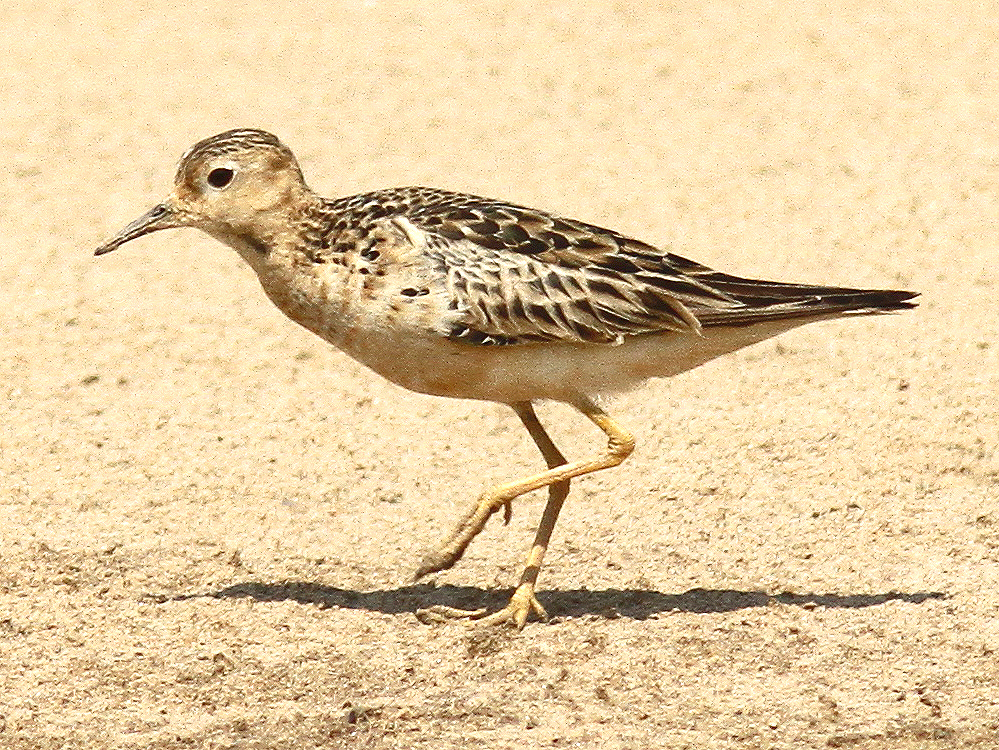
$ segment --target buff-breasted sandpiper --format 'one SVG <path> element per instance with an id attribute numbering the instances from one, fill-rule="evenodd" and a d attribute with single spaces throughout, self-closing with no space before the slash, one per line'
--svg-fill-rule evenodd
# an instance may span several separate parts
<path id="1" fill-rule="evenodd" d="M 181 159 L 171 195 L 95 251 L 99 256 L 152 231 L 193 226 L 235 249 L 257 274 L 266 294 L 287 316 L 394 383 L 422 394 L 501 402 L 512 407 L 541 451 L 549 469 L 487 490 L 441 545 L 422 559 L 416 577 L 452 567 L 492 515 L 502 508 L 508 519 L 513 498 L 547 486 L 549 497 L 519 584 L 506 607 L 483 620 L 522 627 L 531 613 L 545 616 L 534 590 L 550 537 L 573 478 L 620 464 L 633 451 L 634 439 L 594 401 L 600 394 L 624 390 L 649 378 L 670 376 L 806 323 L 849 315 L 882 313 L 914 307 L 915 293 L 762 281 L 730 276 L 610 230 L 518 205 L 425 187 L 395 188 L 332 200 L 321 198 L 307 186 L 293 153 L 275 136 L 257 129 L 236 129 L 199 141 Z M 590 459 L 567 461 L 537 419 L 532 402 L 547 399 L 571 404 L 608 435 L 608 447 Z M 445 617 L 486 614 L 437 607 L 425 614 Z"/>

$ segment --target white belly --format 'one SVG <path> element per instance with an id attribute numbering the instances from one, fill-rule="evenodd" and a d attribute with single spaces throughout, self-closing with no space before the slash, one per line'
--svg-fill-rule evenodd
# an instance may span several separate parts
<path id="1" fill-rule="evenodd" d="M 396 337 L 384 331 L 377 339 L 353 338 L 345 352 L 394 383 L 413 391 L 435 395 L 510 403 L 541 399 L 571 402 L 580 394 L 592 396 L 626 390 L 650 378 L 672 376 L 691 369 L 724 354 L 771 337 L 809 321 L 800 319 L 795 321 L 778 321 L 735 328 L 708 328 L 703 337 L 685 333 L 662 333 L 628 338 L 620 345 L 546 343 L 525 345 L 483 346 L 464 344 L 437 337 L 430 338 Z"/>

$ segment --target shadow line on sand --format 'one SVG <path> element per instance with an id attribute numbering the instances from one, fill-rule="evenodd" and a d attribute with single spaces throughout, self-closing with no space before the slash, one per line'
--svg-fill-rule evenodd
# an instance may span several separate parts
<path id="1" fill-rule="evenodd" d="M 846 609 L 876 606 L 891 601 L 919 604 L 930 599 L 943 599 L 948 596 L 941 592 L 890 592 L 874 594 L 803 594 L 781 593 L 772 595 L 761 591 L 695 588 L 681 594 L 667 594 L 648 589 L 552 590 L 539 592 L 539 598 L 554 619 L 589 616 L 622 617 L 641 620 L 667 612 L 721 613 L 776 604 L 794 605 L 809 609 L 819 607 Z M 467 586 L 415 584 L 388 590 L 364 592 L 307 582 L 291 581 L 276 583 L 247 581 L 204 593 L 149 597 L 158 602 L 186 600 L 203 597 L 222 598 L 248 597 L 260 601 L 294 601 L 328 608 L 337 607 L 392 614 L 413 613 L 422 608 L 439 605 L 464 609 L 500 609 L 506 604 L 513 589 L 493 590 Z"/>

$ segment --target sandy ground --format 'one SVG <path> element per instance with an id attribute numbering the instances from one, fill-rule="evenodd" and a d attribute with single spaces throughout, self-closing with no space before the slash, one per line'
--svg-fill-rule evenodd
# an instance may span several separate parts
<path id="1" fill-rule="evenodd" d="M 7 748 L 775 748 L 999 748 L 999 307 L 996 303 L 999 220 L 999 30 L 994 12 L 971 13 L 966 3 L 710 3 L 592 3 L 360 2 L 314 4 L 10 2 L 0 8 L 4 61 L 0 69 L 0 290 L 0 746 Z M 97 260 L 91 249 L 166 193 L 178 155 L 197 139 L 236 125 L 270 128 L 295 148 L 311 184 L 326 196 L 403 184 L 430 184 L 537 205 L 633 234 L 728 272 L 818 282 L 921 290 L 922 306 L 908 314 L 816 324 L 609 403 L 640 441 L 626 465 L 577 483 L 558 527 L 539 595 L 554 617 L 517 633 L 420 624 L 413 612 L 429 604 L 500 606 L 516 578 L 544 497 L 522 498 L 509 527 L 493 522 L 455 569 L 416 586 L 409 579 L 418 559 L 483 487 L 538 468 L 540 460 L 512 413 L 499 406 L 414 396 L 389 385 L 281 317 L 234 253 L 193 231 L 158 234 Z M 593 453 L 602 437 L 569 409 L 545 404 L 540 412 L 569 456 Z"/>

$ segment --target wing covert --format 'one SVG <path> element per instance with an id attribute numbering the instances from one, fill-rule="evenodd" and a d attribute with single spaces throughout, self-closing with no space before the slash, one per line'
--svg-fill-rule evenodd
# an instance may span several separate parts
<path id="1" fill-rule="evenodd" d="M 323 245 L 335 251 L 357 246 L 376 227 L 395 220 L 435 275 L 450 309 L 442 334 L 471 344 L 501 345 L 552 342 L 616 344 L 628 336 L 671 331 L 701 334 L 702 327 L 749 324 L 777 318 L 806 317 L 855 308 L 866 299 L 864 290 L 783 283 L 741 278 L 723 273 L 607 229 L 514 204 L 431 188 L 407 187 L 351 196 L 327 204 L 323 209 L 338 218 L 321 238 Z"/>
<path id="2" fill-rule="evenodd" d="M 443 275 L 458 318 L 451 334 L 454 338 L 478 344 L 505 344 L 554 341 L 618 344 L 624 336 L 672 330 L 700 332 L 700 323 L 689 306 L 739 304 L 670 265 L 668 255 L 648 245 L 600 227 L 511 204 L 431 190 L 437 200 L 411 206 L 405 217 L 427 235 L 427 255 Z"/>

